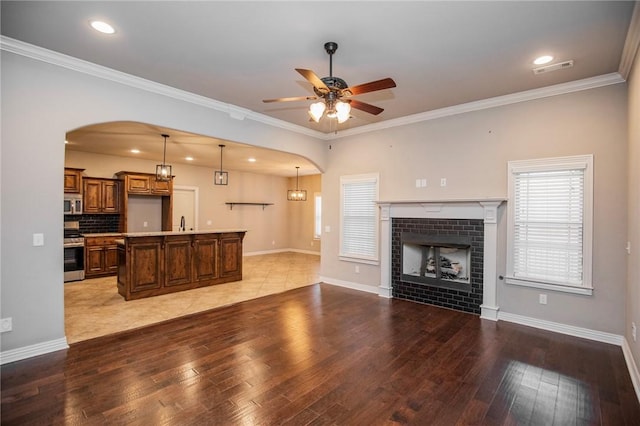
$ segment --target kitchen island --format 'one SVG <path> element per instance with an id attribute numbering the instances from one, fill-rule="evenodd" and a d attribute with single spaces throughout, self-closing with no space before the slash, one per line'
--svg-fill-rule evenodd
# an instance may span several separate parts
<path id="1" fill-rule="evenodd" d="M 118 292 L 126 301 L 229 282 L 242 280 L 242 243 L 246 230 L 221 230 L 172 232 L 172 231 L 125 233 L 116 242 L 118 249 L 118 265 L 117 282 Z"/>

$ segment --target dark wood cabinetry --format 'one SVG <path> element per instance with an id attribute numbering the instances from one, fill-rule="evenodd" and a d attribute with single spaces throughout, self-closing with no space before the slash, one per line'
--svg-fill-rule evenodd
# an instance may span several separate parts
<path id="1" fill-rule="evenodd" d="M 220 239 L 220 277 L 225 277 L 234 276 L 241 272 L 241 268 L 242 264 L 241 260 L 242 256 L 242 240 L 239 236 L 231 235 L 225 236 L 223 235 Z"/>
<path id="2" fill-rule="evenodd" d="M 118 172 L 117 176 L 125 181 L 125 189 L 127 193 L 141 195 L 170 195 L 172 192 L 172 181 L 156 181 L 155 175 L 151 174 L 126 172 Z"/>
<path id="3" fill-rule="evenodd" d="M 85 278 L 91 278 L 118 274 L 118 254 L 117 245 L 115 241 L 118 237 L 116 236 L 108 237 L 85 237 Z"/>
<path id="4" fill-rule="evenodd" d="M 64 168 L 64 193 L 81 193 L 82 189 L 82 173 L 85 169 L 68 168 Z"/>
<path id="5" fill-rule="evenodd" d="M 156 181 L 154 174 L 138 173 L 125 171 L 121 171 L 115 174 L 122 185 L 122 194 L 120 198 L 122 207 L 120 221 L 120 232 L 127 232 L 129 196 L 152 196 L 161 197 L 162 207 L 162 216 L 161 231 L 172 231 L 172 203 L 173 181 L 163 182 Z"/>
<path id="6" fill-rule="evenodd" d="M 242 280 L 242 241 L 246 231 L 237 232 L 179 233 L 159 233 L 155 235 L 144 234 L 139 236 L 128 234 L 118 244 L 118 292 L 127 300 L 136 299 L 201 287 Z"/>
<path id="7" fill-rule="evenodd" d="M 220 242 L 219 238 L 219 234 L 204 234 L 202 235 L 195 235 L 194 238 L 193 255 L 195 260 L 194 275 L 195 280 L 200 281 L 217 279 L 219 275 L 218 260 L 219 246 Z"/>
<path id="8" fill-rule="evenodd" d="M 105 213 L 116 214 L 120 213 L 120 184 L 119 180 L 98 178 L 85 178 L 83 180 L 83 209 L 84 213 Z"/>

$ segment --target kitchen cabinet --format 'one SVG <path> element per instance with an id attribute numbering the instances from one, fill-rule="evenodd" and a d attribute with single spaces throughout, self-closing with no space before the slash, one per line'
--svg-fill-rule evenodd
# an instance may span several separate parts
<path id="1" fill-rule="evenodd" d="M 82 189 L 82 173 L 85 169 L 69 168 L 64 168 L 64 193 L 81 193 Z"/>
<path id="2" fill-rule="evenodd" d="M 120 182 L 114 179 L 90 178 L 83 178 L 83 212 L 91 214 L 96 213 L 103 213 L 116 214 L 120 213 Z"/>
<path id="3" fill-rule="evenodd" d="M 121 202 L 120 229 L 121 232 L 127 232 L 128 218 L 129 197 L 140 196 L 144 197 L 149 196 L 161 197 L 161 231 L 172 231 L 172 205 L 173 181 L 163 182 L 157 182 L 154 174 L 121 171 L 115 174 L 122 185 L 122 193 L 120 197 Z"/>
<path id="4" fill-rule="evenodd" d="M 125 190 L 128 194 L 143 195 L 171 195 L 172 191 L 172 181 L 156 181 L 154 174 L 137 173 L 127 172 L 118 172 L 116 175 L 125 182 Z"/>
<path id="5" fill-rule="evenodd" d="M 207 231 L 126 233 L 117 241 L 118 253 L 117 280 L 118 292 L 127 300 L 131 300 L 224 283 L 242 280 L 242 243 L 246 230 L 232 230 L 216 231 Z"/>
<path id="6" fill-rule="evenodd" d="M 241 275 L 242 257 L 242 237 L 238 235 L 227 235 L 223 234 L 220 239 L 220 277 L 227 277 L 234 276 L 240 273 Z"/>
<path id="7" fill-rule="evenodd" d="M 104 237 L 85 237 L 85 278 L 93 278 L 103 276 L 116 275 L 118 271 L 118 254 L 117 245 L 115 241 L 120 236 L 106 236 Z"/>
<path id="8" fill-rule="evenodd" d="M 217 279 L 219 275 L 218 258 L 220 240 L 219 238 L 219 234 L 202 234 L 194 236 L 193 255 L 195 260 L 194 275 L 194 279 L 198 281 L 203 281 Z"/>

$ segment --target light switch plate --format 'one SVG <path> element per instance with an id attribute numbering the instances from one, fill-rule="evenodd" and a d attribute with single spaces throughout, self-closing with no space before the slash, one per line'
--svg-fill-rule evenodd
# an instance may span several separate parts
<path id="1" fill-rule="evenodd" d="M 33 246 L 44 246 L 44 235 L 41 233 L 34 233 L 33 236 Z"/>

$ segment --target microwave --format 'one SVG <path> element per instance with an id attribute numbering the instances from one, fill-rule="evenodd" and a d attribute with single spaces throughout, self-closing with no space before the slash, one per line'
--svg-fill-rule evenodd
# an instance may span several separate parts
<path id="1" fill-rule="evenodd" d="M 71 194 L 65 193 L 64 198 L 64 215 L 79 215 L 83 213 L 82 199 L 82 195 L 78 194 Z"/>

